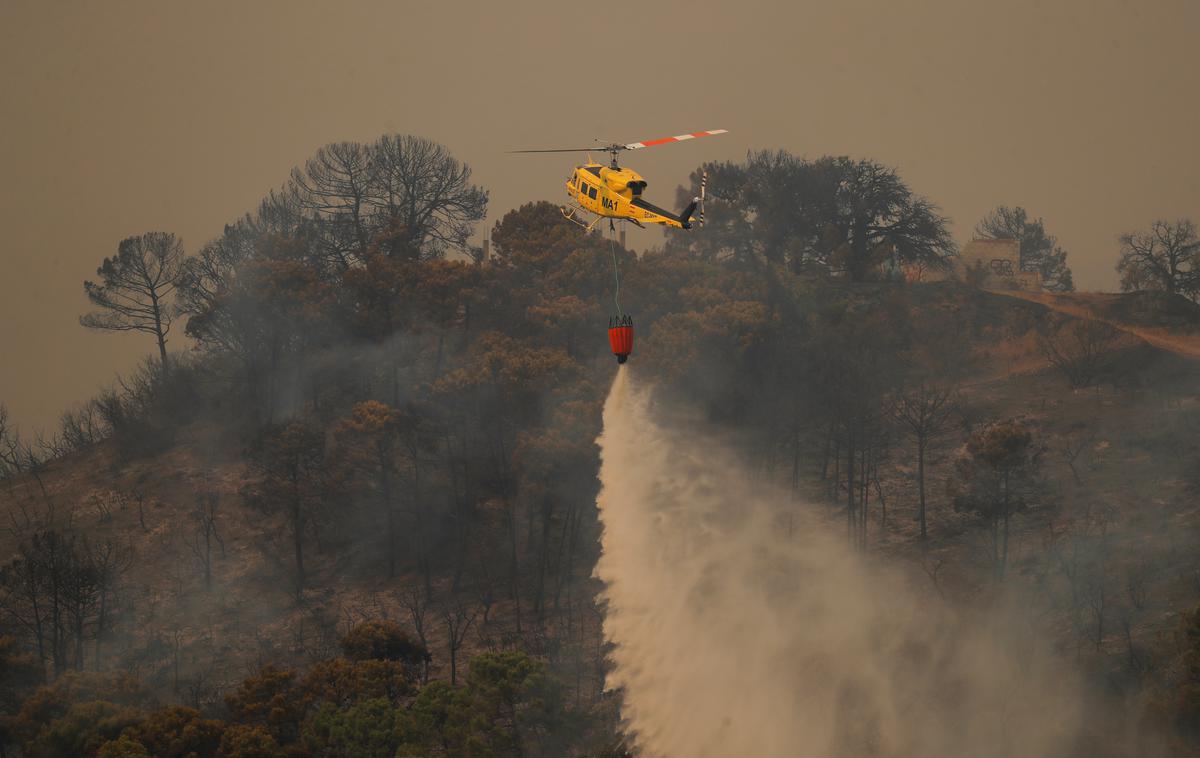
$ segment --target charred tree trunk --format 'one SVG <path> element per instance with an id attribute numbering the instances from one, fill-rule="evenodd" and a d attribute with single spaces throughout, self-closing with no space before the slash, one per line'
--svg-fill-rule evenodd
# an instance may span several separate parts
<path id="1" fill-rule="evenodd" d="M 517 521 L 515 501 L 510 501 L 507 509 L 508 517 L 508 528 L 510 544 L 510 561 L 509 572 L 510 596 L 514 603 L 516 631 L 521 634 L 521 607 Z"/>
<path id="2" fill-rule="evenodd" d="M 381 492 L 386 521 L 386 550 L 388 566 L 388 578 L 394 578 L 396 574 L 395 546 L 396 542 L 396 523 L 392 492 L 392 484 L 389 469 L 389 463 L 385 454 L 381 451 L 379 457 L 379 472 Z"/>
<path id="3" fill-rule="evenodd" d="M 541 513 L 541 524 L 539 544 L 537 583 L 534 598 L 534 611 L 539 622 L 544 619 L 544 602 L 546 575 L 549 568 L 549 557 L 551 526 L 554 510 L 553 498 L 548 496 L 543 498 Z"/>
<path id="4" fill-rule="evenodd" d="M 853 432 L 848 436 L 847 449 L 847 471 L 846 475 L 847 485 L 846 515 L 847 519 L 847 539 L 853 545 L 855 534 L 856 515 L 855 482 L 855 452 Z"/>
<path id="5" fill-rule="evenodd" d="M 918 517 L 920 528 L 920 538 L 923 542 L 927 540 L 926 502 L 925 483 L 925 458 L 927 439 L 925 435 L 921 434 L 918 437 L 918 465 L 917 478 L 919 499 L 918 508 Z"/>
<path id="6" fill-rule="evenodd" d="M 294 555 L 295 589 L 296 598 L 301 600 L 306 582 L 306 576 L 303 553 L 303 511 L 299 493 L 294 491 L 293 496 L 290 518 L 292 530 Z"/>
<path id="7" fill-rule="evenodd" d="M 161 306 L 157 294 L 152 290 L 150 293 L 154 323 L 153 328 L 160 354 L 160 365 L 164 374 L 168 371 L 168 356 L 166 346 L 165 329 L 163 323 Z"/>

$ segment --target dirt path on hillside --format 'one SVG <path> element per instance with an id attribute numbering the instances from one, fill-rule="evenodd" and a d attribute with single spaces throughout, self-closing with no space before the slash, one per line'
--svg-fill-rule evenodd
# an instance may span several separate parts
<path id="1" fill-rule="evenodd" d="M 1134 326 L 1099 316 L 1085 305 L 1066 301 L 1051 293 L 1038 293 L 1014 290 L 1002 290 L 988 289 L 991 293 L 1034 302 L 1051 309 L 1074 317 L 1100 321 L 1122 331 L 1137 337 L 1154 346 L 1192 360 L 1200 360 L 1200 336 L 1178 334 L 1165 329 Z"/>

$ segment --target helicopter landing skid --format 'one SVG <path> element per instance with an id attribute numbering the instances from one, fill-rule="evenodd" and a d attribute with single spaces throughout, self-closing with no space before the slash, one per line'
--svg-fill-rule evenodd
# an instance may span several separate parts
<path id="1" fill-rule="evenodd" d="M 579 214 L 592 212 L 574 204 L 568 206 L 560 206 L 560 210 L 566 219 L 582 227 L 589 232 L 605 217 L 597 216 L 589 223 L 579 218 Z"/>

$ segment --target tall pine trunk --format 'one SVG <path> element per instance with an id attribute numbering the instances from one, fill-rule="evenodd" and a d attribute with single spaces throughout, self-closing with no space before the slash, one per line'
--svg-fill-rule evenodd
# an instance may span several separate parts
<path id="1" fill-rule="evenodd" d="M 919 495 L 919 506 L 918 515 L 920 527 L 920 539 L 924 542 L 927 538 L 926 503 L 925 480 L 925 456 L 927 441 L 924 435 L 918 435 L 918 471 L 917 475 Z"/>

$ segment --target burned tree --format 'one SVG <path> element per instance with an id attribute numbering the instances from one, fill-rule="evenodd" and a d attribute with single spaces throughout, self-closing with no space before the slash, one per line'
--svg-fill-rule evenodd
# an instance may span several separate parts
<path id="1" fill-rule="evenodd" d="M 10 423 L 7 407 L 0 402 L 0 480 L 23 471 L 24 465 L 24 459 L 19 431 Z"/>
<path id="2" fill-rule="evenodd" d="M 902 265 L 919 264 L 943 269 L 958 251 L 947 229 L 948 221 L 932 202 L 913 193 L 893 169 L 865 160 L 854 161 L 848 158 L 826 159 L 816 162 L 825 186 L 832 187 L 832 212 L 826 220 L 826 240 L 832 244 L 831 262 L 855 282 L 874 277 L 879 269 L 895 269 Z"/>
<path id="3" fill-rule="evenodd" d="M 128 551 L 108 541 L 95 546 L 86 540 L 54 531 L 39 531 L 21 544 L 18 556 L 0 571 L 0 610 L 14 626 L 24 631 L 35 649 L 43 670 L 48 664 L 55 677 L 70 669 L 81 670 L 84 666 L 85 641 L 96 639 L 98 656 L 100 640 L 111 624 L 116 581 L 129 563 Z"/>
<path id="4" fill-rule="evenodd" d="M 471 169 L 453 157 L 445 147 L 433 141 L 409 135 L 386 135 L 370 146 L 373 161 L 372 184 L 368 201 L 378 217 L 378 228 L 403 231 L 388 248 L 388 254 L 417 254 L 421 259 L 441 258 L 447 249 L 465 249 L 473 224 L 484 219 L 488 198 L 487 191 L 470 183 Z"/>
<path id="5" fill-rule="evenodd" d="M 168 362 L 166 346 L 174 312 L 172 299 L 181 278 L 184 258 L 183 245 L 172 233 L 150 232 L 121 241 L 116 256 L 105 259 L 97 270 L 100 282 L 84 281 L 84 288 L 89 300 L 101 310 L 80 316 L 80 323 L 87 328 L 112 331 L 139 331 L 154 335 L 159 349 L 161 365 L 165 368 Z"/>
<path id="6" fill-rule="evenodd" d="M 99 596 L 96 603 L 95 625 L 93 634 L 95 643 L 94 667 L 98 669 L 100 664 L 102 644 L 114 624 L 114 616 L 113 609 L 118 598 L 118 580 L 133 564 L 134 554 L 130 548 L 112 540 L 90 544 L 87 558 L 96 578 L 96 587 Z"/>
<path id="7" fill-rule="evenodd" d="M 1117 265 L 1122 291 L 1143 290 L 1158 290 L 1173 294 L 1181 294 L 1195 300 L 1200 292 L 1200 240 L 1194 223 L 1186 218 L 1173 223 L 1162 220 L 1155 221 L 1149 230 L 1142 230 L 1125 233 L 1120 238 L 1120 257 Z"/>
<path id="8" fill-rule="evenodd" d="M 444 618 L 448 640 L 448 647 L 451 669 L 451 685 L 457 684 L 457 656 L 478 613 L 478 609 L 470 609 L 463 603 L 456 600 L 451 605 L 444 613 Z"/>
<path id="9" fill-rule="evenodd" d="M 427 650 L 429 646 L 426 619 L 430 605 L 424 590 L 416 587 L 407 587 L 401 595 L 401 602 L 404 608 L 408 611 L 420 645 Z M 429 656 L 426 654 L 421 676 L 422 684 L 428 680 L 429 666 Z"/>
<path id="10" fill-rule="evenodd" d="M 764 260 L 796 273 L 815 270 L 838 272 L 854 282 L 877 279 L 905 266 L 944 270 L 956 252 L 945 218 L 931 201 L 914 193 L 895 170 L 872 161 L 840 156 L 807 160 L 783 151 L 763 151 L 751 154 L 744 163 L 709 164 L 703 168 L 722 192 L 711 204 L 710 222 L 705 235 L 687 240 L 698 255 L 712 259 Z M 699 171 L 692 175 L 693 185 L 684 195 L 689 198 L 698 191 Z"/>
<path id="11" fill-rule="evenodd" d="M 831 480 L 833 497 L 845 492 L 847 537 L 853 546 L 865 549 L 867 540 L 867 517 L 872 479 L 879 462 L 886 456 L 890 440 L 891 405 L 899 379 L 892 366 L 901 348 L 892 332 L 881 327 L 887 313 L 855 314 L 855 318 L 836 318 L 827 323 L 815 323 L 812 350 L 824 358 L 810 376 L 817 422 L 826 429 L 828 456 L 825 474 Z"/>
<path id="12" fill-rule="evenodd" d="M 183 540 L 203 569 L 205 589 L 211 589 L 213 558 L 213 548 L 214 542 L 224 555 L 224 542 L 220 536 L 217 527 L 217 513 L 220 499 L 219 493 L 205 486 L 196 494 L 196 504 L 191 516 L 193 523 L 193 532 L 184 535 Z"/>
<path id="13" fill-rule="evenodd" d="M 1071 320 L 1052 321 L 1038 331 L 1038 344 L 1043 354 L 1050 363 L 1062 373 L 1072 387 L 1076 389 L 1093 386 L 1105 370 L 1109 355 L 1120 335 L 1119 331 L 1108 324 L 1095 320 Z"/>
<path id="14" fill-rule="evenodd" d="M 326 467 L 324 434 L 320 430 L 302 421 L 296 421 L 267 433 L 261 451 L 254 461 L 254 466 L 261 477 L 257 485 L 244 489 L 243 494 L 265 510 L 284 514 L 293 559 L 293 586 L 296 597 L 301 597 L 307 581 L 304 547 L 307 533 L 316 527 L 324 504 L 329 473 Z"/>
<path id="15" fill-rule="evenodd" d="M 900 426 L 916 443 L 917 453 L 918 519 L 920 527 L 920 537 L 922 541 L 927 540 L 926 457 L 930 442 L 950 426 L 957 412 L 957 390 L 955 386 L 931 381 L 920 381 L 898 393 L 893 406 L 893 415 Z"/>
<path id="16" fill-rule="evenodd" d="M 993 580 L 1003 580 L 1007 567 L 1010 520 L 1012 516 L 1028 507 L 1041 491 L 1040 473 L 1043 449 L 1035 440 L 1032 431 L 1021 422 L 1010 420 L 996 423 L 981 429 L 972 434 L 955 464 L 955 475 L 950 484 L 955 509 L 976 514 L 991 530 Z"/>
<path id="17" fill-rule="evenodd" d="M 321 248 L 329 261 L 341 269 L 349 268 L 353 263 L 365 264 L 374 230 L 370 200 L 376 174 L 373 150 L 359 143 L 339 142 L 322 147 L 301 167 L 293 169 L 288 187 L 301 209 L 315 220 Z"/>
<path id="18" fill-rule="evenodd" d="M 386 553 L 389 578 L 395 576 L 397 566 L 396 551 L 399 529 L 397 509 L 397 457 L 400 430 L 404 422 L 404 415 L 396 409 L 376 401 L 365 401 L 354 406 L 351 416 L 335 426 L 333 432 L 336 448 L 335 454 L 338 466 L 365 491 L 373 495 L 385 518 Z"/>

